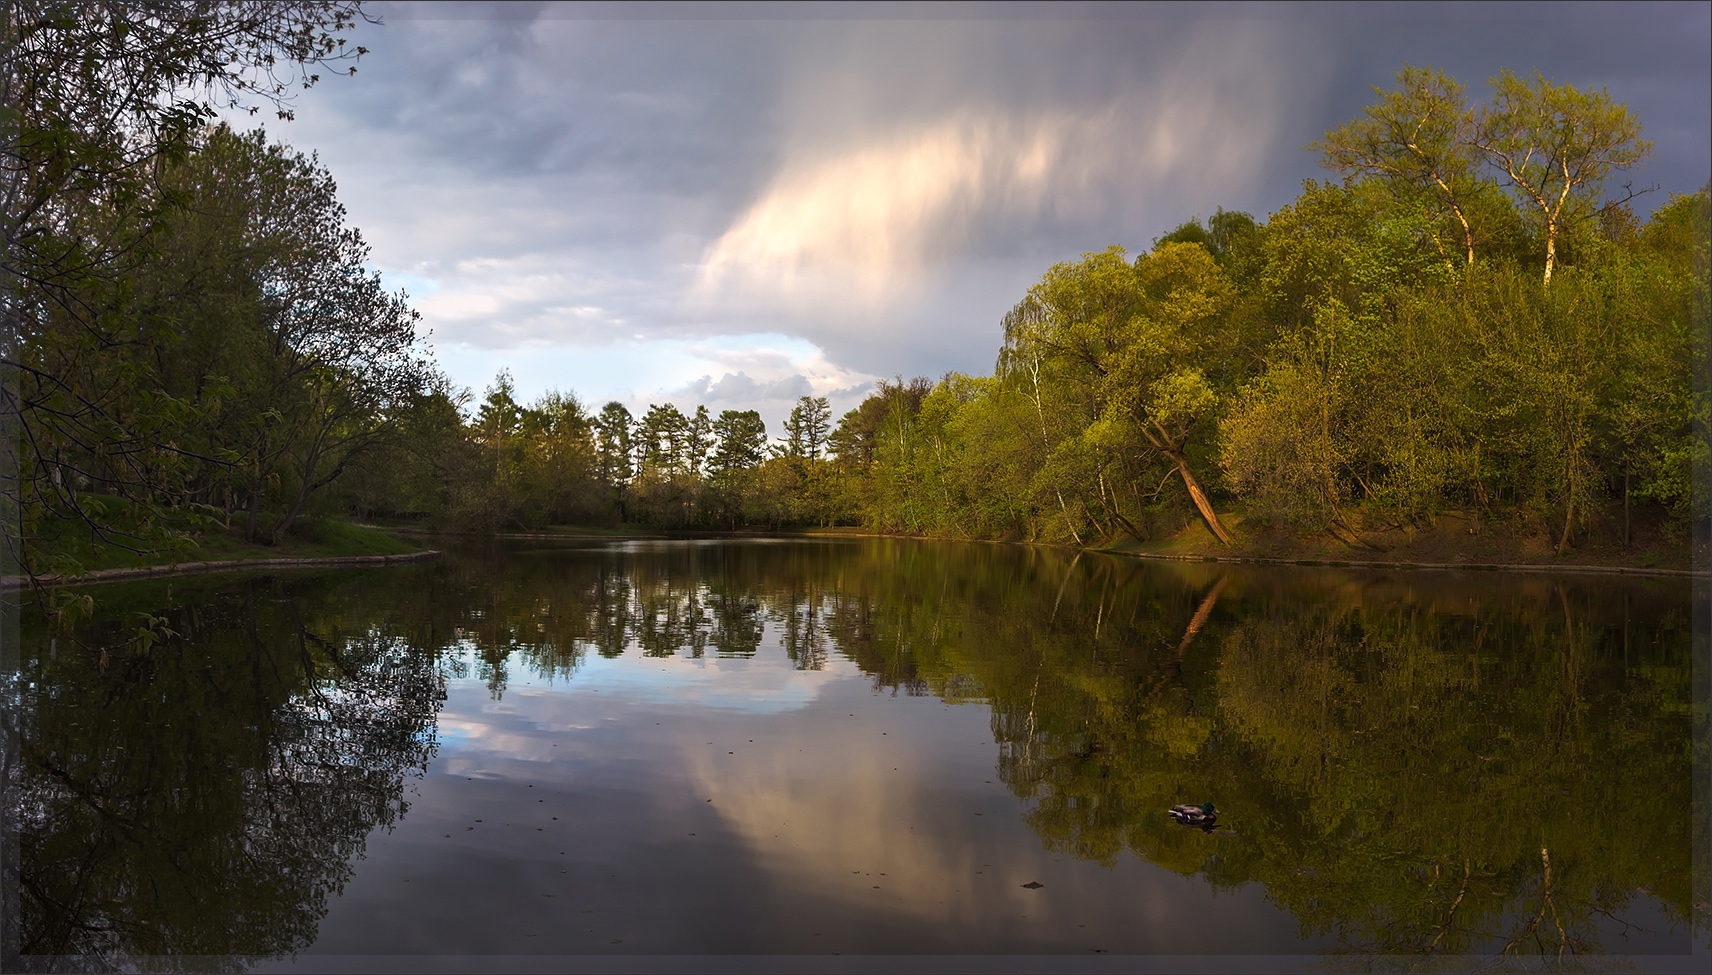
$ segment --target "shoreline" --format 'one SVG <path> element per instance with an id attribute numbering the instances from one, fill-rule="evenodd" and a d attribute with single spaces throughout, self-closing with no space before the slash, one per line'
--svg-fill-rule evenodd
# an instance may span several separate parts
<path id="1" fill-rule="evenodd" d="M 1339 568 L 1445 571 L 1568 573 L 1701 578 L 1712 578 L 1712 570 L 1697 568 L 1622 566 L 1580 563 L 1464 561 L 1454 562 L 1399 559 L 1379 560 L 1347 559 L 1322 556 L 1270 556 L 1231 554 L 1152 552 L 1049 542 L 1033 542 L 998 539 L 961 539 L 876 532 L 865 530 L 822 530 L 805 532 L 724 533 L 732 537 L 759 535 L 806 538 L 890 538 L 989 544 L 1009 544 L 1058 548 L 1118 557 L 1162 561 Z"/>
<path id="2" fill-rule="evenodd" d="M 1574 563 L 1345 559 L 1305 554 L 1299 557 L 1181 552 L 1153 552 L 1002 539 L 959 539 L 878 532 L 862 529 L 747 531 L 694 530 L 680 532 L 664 531 L 630 534 L 436 532 L 421 529 L 384 529 L 400 534 L 543 541 L 594 541 L 669 540 L 680 538 L 782 538 L 809 539 L 866 538 L 1039 546 L 1151 561 L 1376 570 L 1583 574 L 1708 579 L 1712 573 L 1706 569 L 1609 565 Z M 386 555 L 319 556 L 202 560 L 163 565 L 95 570 L 71 577 L 56 573 L 33 577 L 23 574 L 0 577 L 0 592 L 15 592 L 33 587 L 66 587 L 167 576 L 270 569 L 374 567 L 435 561 L 443 557 L 441 550 L 432 550 Z"/>
<path id="3" fill-rule="evenodd" d="M 34 584 L 49 587 L 72 586 L 163 576 L 274 568 L 321 568 L 379 566 L 433 561 L 443 557 L 438 549 L 417 552 L 388 555 L 326 556 L 239 559 L 185 562 L 166 565 L 96 570 L 70 577 L 58 573 L 32 577 L 26 574 L 0 577 L 0 591 L 20 591 Z"/>
<path id="4" fill-rule="evenodd" d="M 1270 558 L 1253 556 L 1178 555 L 1159 553 L 1128 552 L 1099 549 L 1084 549 L 1110 555 L 1140 559 L 1200 563 L 1253 564 L 1308 567 L 1442 571 L 1566 573 L 1664 576 L 1694 578 L 1712 578 L 1712 571 L 1701 569 L 1656 568 L 1578 564 L 1439 562 Z"/>
<path id="5" fill-rule="evenodd" d="M 624 536 L 497 533 L 480 537 L 540 540 L 559 539 L 580 541 L 641 539 L 666 540 L 685 538 L 789 538 L 812 539 L 866 538 L 1050 547 L 1135 559 L 1197 563 L 1215 563 L 1382 570 L 1563 573 L 1694 578 L 1712 578 L 1712 570 L 1693 568 L 1619 566 L 1585 563 L 1383 560 L 1370 560 L 1304 556 L 1299 557 L 1150 552 L 1075 545 L 1069 543 L 1035 542 L 1001 539 L 966 539 L 878 532 L 862 529 L 747 531 L 719 531 L 706 529 Z M 424 534 L 477 535 L 481 533 L 448 533 L 420 532 Z"/>

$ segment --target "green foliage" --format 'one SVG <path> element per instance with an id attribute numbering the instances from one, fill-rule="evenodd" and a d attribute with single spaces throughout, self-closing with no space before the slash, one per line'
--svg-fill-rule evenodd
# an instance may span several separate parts
<path id="1" fill-rule="evenodd" d="M 1694 478 L 1707 467 L 1707 192 L 1675 199 L 1643 224 L 1609 208 L 1596 233 L 1565 236 L 1558 273 L 1545 289 L 1530 268 L 1541 252 L 1496 182 L 1480 180 L 1476 148 L 1451 142 L 1472 137 L 1473 109 L 1438 133 L 1438 156 L 1425 160 L 1399 141 L 1400 128 L 1455 102 L 1449 78 L 1409 71 L 1401 78 L 1413 93 L 1384 101 L 1362 124 L 1330 134 L 1325 152 L 1356 176 L 1346 185 L 1311 183 L 1264 225 L 1221 209 L 1208 227 L 1189 220 L 1136 259 L 1115 247 L 1053 266 L 1002 321 L 1004 341 L 993 376 L 884 382 L 825 438 L 832 458 L 819 461 L 815 400 L 805 398 L 791 415 L 778 456 L 747 477 L 715 473 L 704 521 L 729 526 L 858 524 L 883 532 L 1077 542 L 1146 539 L 1198 516 L 1214 528 L 1218 505 L 1236 502 L 1266 521 L 1348 536 L 1366 527 L 1429 522 L 1446 509 L 1474 510 L 1480 523 L 1545 524 L 1560 554 L 1591 533 L 1613 533 L 1618 505 L 1654 504 L 1679 521 L 1696 517 Z M 1457 173 L 1451 194 L 1435 190 L 1431 170 Z M 1444 243 L 1454 237 L 1480 257 L 1469 261 Z"/>
<path id="2" fill-rule="evenodd" d="M 1613 172 L 1630 168 L 1651 154 L 1652 144 L 1640 138 L 1640 123 L 1622 104 L 1614 103 L 1604 89 L 1583 91 L 1568 85 L 1554 85 L 1536 71 L 1532 80 L 1521 80 L 1506 69 L 1491 81 L 1494 92 L 1492 103 L 1477 115 L 1472 141 L 1504 176 L 1522 211 L 1538 224 L 1545 242 L 1544 281 L 1552 281 L 1558 238 L 1615 204 L 1600 204 L 1606 181 Z"/>
<path id="3" fill-rule="evenodd" d="M 1332 532 L 1429 520 L 1453 507 L 1512 524 L 1549 524 L 1559 554 L 1590 533 L 1611 532 L 1617 506 L 1652 505 L 1682 523 L 1712 516 L 1698 482 L 1712 462 L 1708 327 L 1708 191 L 1674 199 L 1644 221 L 1603 194 L 1606 181 L 1650 152 L 1634 118 L 1605 94 L 1500 74 L 1484 106 L 1442 72 L 1406 66 L 1372 106 L 1314 146 L 1342 184 L 1312 182 L 1263 222 L 1233 210 L 1182 222 L 1138 256 L 1115 246 L 1051 266 L 1004 318 L 993 375 L 885 381 L 834 426 L 826 397 L 802 396 L 772 446 L 759 414 L 654 404 L 638 419 L 616 401 L 593 413 L 568 392 L 522 404 L 507 372 L 475 402 L 432 370 L 405 295 L 384 292 L 322 166 L 260 136 L 200 126 L 207 104 L 127 96 L 99 64 L 62 61 L 48 39 L 130 30 L 127 11 L 96 5 L 30 25 L 7 21 L 26 55 L 13 66 L 28 81 L 6 145 L 44 208 L 18 225 L 12 276 L 7 361 L 21 438 L 8 442 L 7 493 L 27 569 L 71 572 L 88 561 L 184 548 L 200 527 L 217 523 L 258 544 L 283 543 L 303 520 L 349 513 L 485 531 L 642 524 L 666 528 L 859 525 L 886 532 L 1097 543 L 1178 530 L 1195 518 L 1229 542 L 1219 509 L 1241 506 L 1272 521 Z M 138 37 L 107 37 L 162 61 L 145 82 L 192 79 L 264 97 L 255 69 L 339 58 L 335 34 L 359 12 L 343 5 L 277 5 L 278 19 L 222 6 L 211 17 L 236 32 L 207 34 L 170 3 Z M 56 84 L 119 107 L 120 129 L 82 130 L 48 98 Z M 175 43 L 236 55 L 216 72 Z M 150 144 L 124 143 L 122 128 L 147 121 Z M 91 165 L 113 178 L 92 184 L 78 167 Z"/>
<path id="4" fill-rule="evenodd" d="M 0 147 L 6 178 L 0 344 L 7 439 L 0 477 L 8 561 L 29 570 L 39 559 L 42 527 L 55 519 L 81 520 L 103 543 L 148 550 L 169 542 L 177 514 L 199 505 L 228 506 L 227 492 L 248 460 L 250 494 L 270 485 L 293 495 L 273 529 L 283 532 L 351 445 L 342 427 L 372 403 L 362 367 L 413 357 L 393 340 L 412 317 L 361 270 L 361 241 L 342 229 L 342 212 L 330 203 L 331 181 L 312 163 L 207 125 L 218 108 L 273 106 L 286 118 L 293 89 L 316 83 L 315 70 L 365 54 L 336 36 L 364 16 L 356 3 L 304 2 L 258 5 L 55 3 L 9 3 L 0 17 L 6 56 Z M 285 360 L 298 364 L 293 391 L 275 407 L 244 399 Z M 77 500 L 93 490 L 149 511 L 129 526 L 119 526 Z M 345 312 L 317 324 L 291 314 L 311 292 Z M 366 329 L 369 348 L 306 338 Z M 333 451 L 305 447 L 310 430 L 335 437 Z M 260 352 L 261 377 L 233 366 Z M 287 218 L 278 204 L 289 195 L 304 205 Z M 293 266 L 288 239 L 296 240 L 307 268 Z M 248 425 L 251 456 L 231 441 Z"/>
<path id="5" fill-rule="evenodd" d="M 1327 133 L 1326 138 L 1312 147 L 1320 152 L 1326 166 L 1384 187 L 1386 197 L 1395 211 L 1413 216 L 1428 230 L 1436 250 L 1448 260 L 1457 257 L 1470 266 L 1485 232 L 1475 200 L 1482 188 L 1472 139 L 1475 117 L 1464 101 L 1464 87 L 1440 72 L 1407 66 L 1397 75 L 1398 91 L 1375 90 L 1380 101 L 1364 110 L 1363 117 Z"/>

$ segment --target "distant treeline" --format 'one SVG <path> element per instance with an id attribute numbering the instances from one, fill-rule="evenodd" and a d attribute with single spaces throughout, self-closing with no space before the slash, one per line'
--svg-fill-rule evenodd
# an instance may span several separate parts
<path id="1" fill-rule="evenodd" d="M 1604 94 L 1501 75 L 1489 105 L 1470 107 L 1457 83 L 1430 70 L 1406 69 L 1370 109 L 1314 146 L 1344 182 L 1306 182 L 1302 194 L 1263 223 L 1237 211 L 1186 222 L 1134 257 L 1115 247 L 1053 266 L 1002 321 L 1002 344 L 993 374 L 888 382 L 833 426 L 825 399 L 803 397 L 773 448 L 756 413 L 654 406 L 638 420 L 615 402 L 596 413 L 557 393 L 525 408 L 503 374 L 467 421 L 447 392 L 341 487 L 358 510 L 425 513 L 452 523 L 497 528 L 619 519 L 663 527 L 861 525 L 881 531 L 1089 542 L 1150 535 L 1197 517 L 1223 537 L 1218 510 L 1236 503 L 1253 518 L 1334 533 L 1427 518 L 1449 507 L 1548 527 L 1560 552 L 1627 503 L 1662 507 L 1679 525 L 1709 512 L 1693 481 L 1708 465 L 1708 191 L 1668 199 L 1644 222 L 1605 193 L 1608 177 L 1647 154 L 1636 120 Z"/>
<path id="2" fill-rule="evenodd" d="M 1051 267 L 1004 318 L 993 374 L 890 381 L 835 423 L 825 399 L 803 397 L 776 439 L 754 411 L 599 408 L 557 392 L 525 405 L 503 373 L 478 403 L 435 368 L 406 296 L 385 291 L 323 165 L 265 137 L 211 124 L 220 105 L 282 105 L 290 86 L 355 55 L 336 36 L 362 14 L 356 4 L 307 2 L 232 7 L 12 4 L 5 25 L 4 417 L 3 514 L 7 557 L 41 569 L 70 569 L 69 546 L 157 549 L 218 529 L 266 542 L 290 534 L 306 514 L 406 518 L 451 529 L 510 530 L 560 524 L 717 528 L 862 525 L 878 531 L 1090 542 L 1175 530 L 1196 517 L 1224 537 L 1219 509 L 1334 534 L 1457 508 L 1549 526 L 1561 551 L 1625 502 L 1661 506 L 1680 525 L 1709 515 L 1694 478 L 1708 466 L 1708 191 L 1662 201 L 1644 222 L 1605 185 L 1649 152 L 1631 115 L 1606 95 L 1501 75 L 1487 104 L 1470 107 L 1455 81 L 1412 68 L 1362 116 L 1315 145 L 1343 182 L 1314 183 L 1264 222 L 1227 210 L 1183 224 L 1134 257 L 1115 247 Z"/>

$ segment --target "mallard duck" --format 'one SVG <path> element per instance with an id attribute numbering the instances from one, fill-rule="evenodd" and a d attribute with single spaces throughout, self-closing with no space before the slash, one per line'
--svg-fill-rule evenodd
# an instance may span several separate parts
<path id="1" fill-rule="evenodd" d="M 1194 805 L 1183 804 L 1174 806 L 1168 811 L 1174 820 L 1185 825 L 1200 826 L 1208 826 L 1218 818 L 1214 805 L 1209 802 L 1198 806 Z"/>

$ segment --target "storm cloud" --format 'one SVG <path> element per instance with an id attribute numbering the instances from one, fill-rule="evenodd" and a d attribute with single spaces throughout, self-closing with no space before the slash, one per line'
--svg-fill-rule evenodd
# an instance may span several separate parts
<path id="1" fill-rule="evenodd" d="M 1375 6 L 779 6 L 382 4 L 372 8 L 386 21 L 356 39 L 372 49 L 355 78 L 329 79 L 298 99 L 298 122 L 270 125 L 272 135 L 321 154 L 387 280 L 412 292 L 448 374 L 477 390 L 505 366 L 527 396 L 557 387 L 599 401 L 761 409 L 773 427 L 795 395 L 827 395 L 846 410 L 880 377 L 991 369 L 1001 315 L 1051 263 L 1114 244 L 1141 250 L 1174 225 L 1222 206 L 1266 216 L 1323 173 L 1303 146 L 1358 112 L 1405 62 L 1445 69 L 1482 99 L 1485 79 L 1506 68 L 1609 91 L 1639 114 L 1656 153 L 1634 179 L 1661 187 L 1645 207 L 1708 181 L 1712 76 L 1707 5 L 1513 6 L 1487 4 Z"/>

